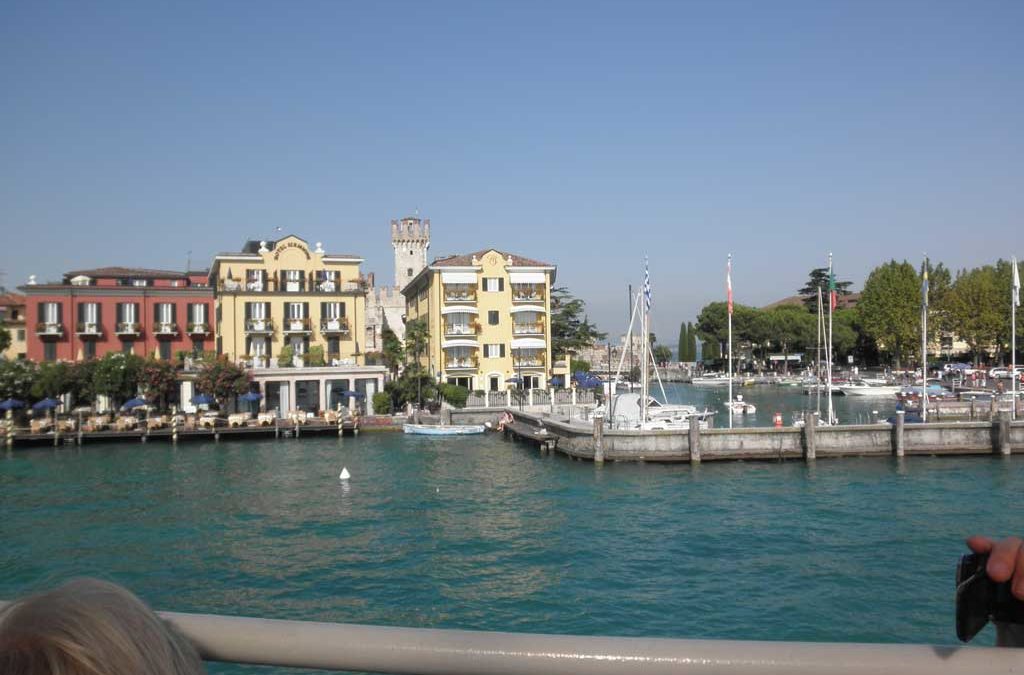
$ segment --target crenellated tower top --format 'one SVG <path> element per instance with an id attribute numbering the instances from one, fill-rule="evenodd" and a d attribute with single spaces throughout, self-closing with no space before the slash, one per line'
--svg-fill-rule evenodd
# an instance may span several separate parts
<path id="1" fill-rule="evenodd" d="M 430 243 L 430 219 L 421 219 L 417 216 L 412 216 L 391 221 L 391 233 L 392 243 L 395 253 L 395 286 L 401 289 L 427 265 L 427 253 Z"/>

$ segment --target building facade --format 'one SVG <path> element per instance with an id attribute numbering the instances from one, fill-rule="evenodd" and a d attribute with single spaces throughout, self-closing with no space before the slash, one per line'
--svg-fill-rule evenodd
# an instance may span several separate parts
<path id="1" fill-rule="evenodd" d="M 553 374 L 550 321 L 550 290 L 555 279 L 556 269 L 554 265 L 491 249 L 470 254 L 438 259 L 416 274 L 402 291 L 406 301 L 406 325 L 413 320 L 424 320 L 430 335 L 426 352 L 420 356 L 420 363 L 440 381 L 463 386 L 471 390 L 501 391 L 511 387 L 546 388 Z"/>
<path id="2" fill-rule="evenodd" d="M 0 358 L 12 360 L 27 358 L 27 339 L 25 309 L 25 295 L 13 293 L 0 293 L 0 330 L 7 330 L 10 337 L 10 344 L 7 349 L 0 351 Z"/>
<path id="3" fill-rule="evenodd" d="M 319 347 L 327 366 L 363 365 L 364 353 L 360 338 L 365 332 L 366 310 L 366 284 L 360 273 L 361 258 L 355 255 L 326 253 L 319 242 L 312 248 L 298 236 L 288 236 L 276 241 L 248 242 L 239 253 L 219 253 L 214 259 L 208 280 L 217 293 L 215 326 L 218 352 L 247 367 L 262 368 L 277 366 L 283 352 L 294 354 L 296 365 L 313 359 L 312 349 Z"/>
<path id="4" fill-rule="evenodd" d="M 402 288 L 427 266 L 427 252 L 430 246 L 430 220 L 412 216 L 391 221 L 391 240 L 394 253 L 394 286 L 377 286 L 371 281 L 367 296 L 366 351 L 380 352 L 383 348 L 383 329 L 390 329 L 400 340 L 404 341 L 404 331 L 405 299 L 401 292 Z"/>
<path id="5" fill-rule="evenodd" d="M 116 267 L 67 272 L 60 283 L 38 284 L 32 277 L 27 285 L 19 288 L 25 293 L 26 348 L 27 358 L 36 361 L 73 361 L 101 357 L 111 351 L 169 359 L 181 351 L 193 353 L 213 349 L 213 289 L 207 285 L 207 271 L 183 272 Z"/>

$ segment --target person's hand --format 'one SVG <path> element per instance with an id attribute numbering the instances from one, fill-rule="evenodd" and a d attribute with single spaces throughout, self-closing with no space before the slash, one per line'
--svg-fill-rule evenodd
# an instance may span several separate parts
<path id="1" fill-rule="evenodd" d="M 990 579 L 998 583 L 1011 581 L 1011 592 L 1019 600 L 1024 601 L 1024 542 L 1018 537 L 1008 537 L 997 542 L 987 537 L 975 535 L 967 539 L 966 544 L 975 553 L 989 555 L 986 571 Z"/>

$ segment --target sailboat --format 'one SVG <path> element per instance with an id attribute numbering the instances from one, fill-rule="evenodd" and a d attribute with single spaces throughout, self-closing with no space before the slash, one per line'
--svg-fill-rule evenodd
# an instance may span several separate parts
<path id="1" fill-rule="evenodd" d="M 697 414 L 701 428 L 706 428 L 713 413 L 707 410 L 699 411 L 695 406 L 683 404 L 669 404 L 658 366 L 653 356 L 649 339 L 650 313 L 652 297 L 648 264 L 645 259 L 645 272 L 643 289 L 635 295 L 626 338 L 628 344 L 632 343 L 634 325 L 640 323 L 641 345 L 641 379 L 639 392 L 615 393 L 611 394 L 608 415 L 609 423 L 620 429 L 653 430 L 684 430 L 689 428 L 689 418 Z M 617 392 L 621 382 L 626 353 L 624 348 L 610 391 Z M 653 370 L 661 395 L 660 400 L 651 394 L 651 382 L 650 375 Z"/>

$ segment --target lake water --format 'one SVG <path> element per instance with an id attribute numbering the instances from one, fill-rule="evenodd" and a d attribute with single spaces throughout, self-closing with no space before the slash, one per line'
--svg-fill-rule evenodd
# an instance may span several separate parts
<path id="1" fill-rule="evenodd" d="M 755 426 L 772 426 L 774 412 L 782 413 L 785 427 L 793 424 L 795 414 L 802 418 L 803 410 L 815 410 L 818 404 L 818 397 L 805 395 L 803 387 L 766 385 L 740 386 L 734 382 L 734 396 L 741 395 L 758 409 L 754 415 L 735 415 L 733 421 L 734 427 Z M 710 386 L 700 386 L 676 383 L 665 383 L 665 393 L 669 402 L 689 404 L 719 412 L 714 423 L 716 427 L 728 426 L 724 403 L 728 398 L 728 387 L 720 385 Z M 832 397 L 834 411 L 842 424 L 871 423 L 872 411 L 877 411 L 879 419 L 885 419 L 895 414 L 897 402 L 895 396 L 874 398 L 836 395 Z M 823 389 L 820 400 L 822 418 L 827 418 L 827 395 Z M 660 400 L 662 396 L 656 382 L 651 390 Z"/>
<path id="2" fill-rule="evenodd" d="M 366 432 L 359 437 L 197 444 L 127 444 L 23 450 L 0 456 L 0 598 L 10 598 L 79 575 L 95 575 L 123 583 L 160 609 L 388 625 L 609 635 L 788 640 L 954 643 L 953 574 L 965 535 L 1021 533 L 1023 460 L 997 457 L 820 460 L 811 466 L 800 462 L 596 466 L 547 455 L 490 435 L 443 440 Z M 343 465 L 353 474 L 346 486 L 336 476 Z M 212 672 L 240 672 L 235 667 L 213 665 Z"/>

